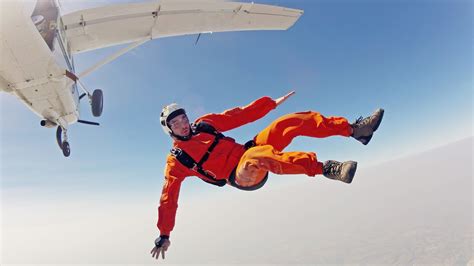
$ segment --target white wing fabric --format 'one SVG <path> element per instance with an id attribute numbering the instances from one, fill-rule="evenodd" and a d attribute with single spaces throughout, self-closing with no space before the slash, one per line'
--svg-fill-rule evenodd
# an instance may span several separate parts
<path id="1" fill-rule="evenodd" d="M 73 12 L 62 16 L 62 20 L 72 54 L 100 48 L 142 40 L 146 38 L 154 39 L 158 38 L 209 32 L 241 31 L 250 30 L 285 30 L 292 26 L 302 14 L 302 10 L 293 9 L 282 7 L 249 3 L 226 2 L 196 0 L 187 2 L 179 1 L 174 2 L 168 1 L 112 5 Z"/>

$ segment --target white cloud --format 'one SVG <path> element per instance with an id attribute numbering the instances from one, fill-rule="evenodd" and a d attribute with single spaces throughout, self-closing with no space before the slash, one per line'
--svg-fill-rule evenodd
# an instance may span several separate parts
<path id="1" fill-rule="evenodd" d="M 312 263 L 403 264 L 466 264 L 472 257 L 473 224 L 472 185 L 472 138 L 427 152 L 359 170 L 353 183 L 349 185 L 319 177 L 313 178 L 286 177 L 296 179 L 290 186 L 275 186 L 272 180 L 261 190 L 254 192 L 226 191 L 207 196 L 181 198 L 176 227 L 172 235 L 172 243 L 165 263 L 214 263 L 220 265 L 234 263 L 277 263 L 281 264 Z M 148 255 L 157 232 L 155 227 L 157 195 L 139 195 L 123 194 L 123 197 L 65 197 L 64 201 L 42 200 L 26 193 L 19 197 L 18 192 L 15 199 L 11 193 L 2 195 L 2 264 L 15 263 L 93 263 L 140 264 L 157 263 Z"/>

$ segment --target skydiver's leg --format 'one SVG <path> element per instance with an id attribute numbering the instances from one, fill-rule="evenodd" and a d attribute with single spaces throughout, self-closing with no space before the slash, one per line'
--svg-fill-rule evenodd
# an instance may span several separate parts
<path id="1" fill-rule="evenodd" d="M 373 134 L 380 124 L 384 113 L 383 109 L 378 109 L 370 116 L 363 119 L 358 119 L 352 126 L 344 117 L 325 117 L 319 113 L 311 111 L 294 113 L 283 116 L 276 120 L 272 123 L 255 137 L 256 147 L 251 148 L 244 153 L 236 169 L 235 180 L 240 186 L 253 186 L 257 184 L 266 177 L 267 172 L 271 172 L 277 174 L 305 174 L 309 176 L 313 176 L 317 174 L 322 174 L 328 178 L 342 181 L 347 183 L 351 183 L 357 168 L 357 163 L 353 161 L 341 162 L 330 160 L 323 163 L 317 161 L 316 153 L 310 152 L 282 152 L 284 148 L 288 146 L 295 137 L 302 136 L 321 138 L 338 135 L 347 137 L 351 136 L 366 145 L 370 140 Z"/>
<path id="2" fill-rule="evenodd" d="M 258 168 L 264 171 L 269 171 L 276 174 L 305 174 L 309 176 L 314 176 L 317 174 L 322 174 L 322 163 L 317 161 L 316 154 L 312 152 L 300 152 L 296 151 L 288 152 L 283 152 L 276 150 L 272 145 L 264 145 L 262 146 L 256 146 L 246 151 L 241 159 L 238 167 L 247 168 L 250 164 L 251 168 Z"/>
<path id="3" fill-rule="evenodd" d="M 319 138 L 323 138 L 335 135 L 349 137 L 352 133 L 352 128 L 347 119 L 342 117 L 326 117 L 317 112 L 308 111 L 289 114 L 279 118 L 272 123 L 255 137 L 255 141 L 257 145 L 272 145 L 276 150 L 281 151 L 290 144 L 293 139 L 298 136 L 305 136 Z"/>
<path id="4" fill-rule="evenodd" d="M 264 145 L 251 148 L 244 153 L 240 160 L 235 173 L 235 180 L 238 185 L 246 187 L 257 186 L 265 177 L 268 171 L 277 174 L 304 174 L 310 176 L 321 174 L 328 178 L 342 181 L 347 183 L 351 183 L 357 167 L 357 163 L 352 161 L 342 163 L 335 161 L 326 161 L 324 164 L 317 161 L 316 154 L 312 152 L 283 152 L 276 150 L 272 145 Z"/>
<path id="5" fill-rule="evenodd" d="M 248 187 L 261 187 L 265 181 L 265 179 L 268 171 L 279 175 L 290 174 L 304 174 L 310 176 L 321 174 L 330 179 L 338 180 L 347 183 L 351 183 L 357 168 L 357 162 L 352 161 L 342 162 L 330 160 L 323 163 L 317 161 L 316 154 L 312 152 L 283 152 L 276 150 L 272 145 L 264 145 L 251 148 L 245 152 L 240 160 L 235 173 L 235 181 L 239 186 Z"/>
<path id="6" fill-rule="evenodd" d="M 252 186 L 258 184 L 265 176 L 269 172 L 277 174 L 305 174 L 309 176 L 313 176 L 323 173 L 323 164 L 317 161 L 316 154 L 312 152 L 283 152 L 276 150 L 272 145 L 263 145 L 253 147 L 246 151 L 240 160 L 236 170 L 236 182 L 242 186 Z"/>
<path id="7" fill-rule="evenodd" d="M 315 152 L 282 152 L 283 149 L 288 146 L 295 137 L 300 136 L 307 136 L 311 137 L 322 138 L 336 135 L 349 137 L 352 133 L 352 127 L 344 117 L 325 117 L 319 113 L 311 111 L 288 114 L 279 118 L 272 123 L 255 137 L 256 146 L 246 151 L 240 160 L 236 170 L 236 182 L 242 186 L 251 186 L 259 183 L 265 176 L 268 171 L 277 174 L 304 174 L 310 176 L 314 176 L 318 174 L 323 174 L 329 178 L 343 180 L 341 174 L 349 175 L 351 181 L 355 171 L 356 164 L 349 165 L 351 171 L 346 171 L 348 164 L 346 164 L 344 169 L 334 164 L 324 164 L 318 161 Z M 331 175 L 331 173 L 339 172 L 338 176 Z"/>

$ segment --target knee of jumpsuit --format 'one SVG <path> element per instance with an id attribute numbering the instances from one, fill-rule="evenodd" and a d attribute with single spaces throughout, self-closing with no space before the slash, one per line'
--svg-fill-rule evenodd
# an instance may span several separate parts
<path id="1" fill-rule="evenodd" d="M 261 146 L 256 146 L 246 151 L 239 161 L 236 173 L 236 179 L 246 180 L 246 182 L 250 182 L 252 180 L 263 178 L 267 171 L 277 174 L 305 174 L 309 176 L 314 176 L 317 174 L 322 174 L 322 163 L 318 162 L 317 159 L 316 154 L 312 152 L 280 152 L 270 145 L 263 145 Z"/>

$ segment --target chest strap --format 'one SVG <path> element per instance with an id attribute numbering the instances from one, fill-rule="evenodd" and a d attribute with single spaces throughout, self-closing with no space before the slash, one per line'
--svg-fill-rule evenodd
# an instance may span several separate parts
<path id="1" fill-rule="evenodd" d="M 213 143 L 211 144 L 206 152 L 197 163 L 190 155 L 180 148 L 174 147 L 176 148 L 171 149 L 171 154 L 178 159 L 179 162 L 188 168 L 204 176 L 210 180 L 203 179 L 205 182 L 222 187 L 228 182 L 225 180 L 218 180 L 215 175 L 211 172 L 203 169 L 202 165 L 207 161 L 210 155 L 219 142 L 219 140 L 225 137 L 222 133 L 219 132 L 210 124 L 203 122 L 191 125 L 193 135 L 196 135 L 202 132 L 210 134 L 215 136 Z"/>
<path id="2" fill-rule="evenodd" d="M 212 181 L 204 180 L 205 182 L 222 187 L 228 182 L 225 180 L 218 180 L 215 175 L 211 172 L 203 169 L 202 165 L 206 162 L 209 157 L 211 153 L 217 145 L 219 141 L 224 136 L 221 134 L 216 136 L 213 142 L 208 149 L 201 159 L 197 162 L 187 153 L 182 149 L 176 147 L 171 150 L 171 154 L 177 158 L 179 162 L 188 168 L 194 171 L 199 173 L 207 178 Z"/>

